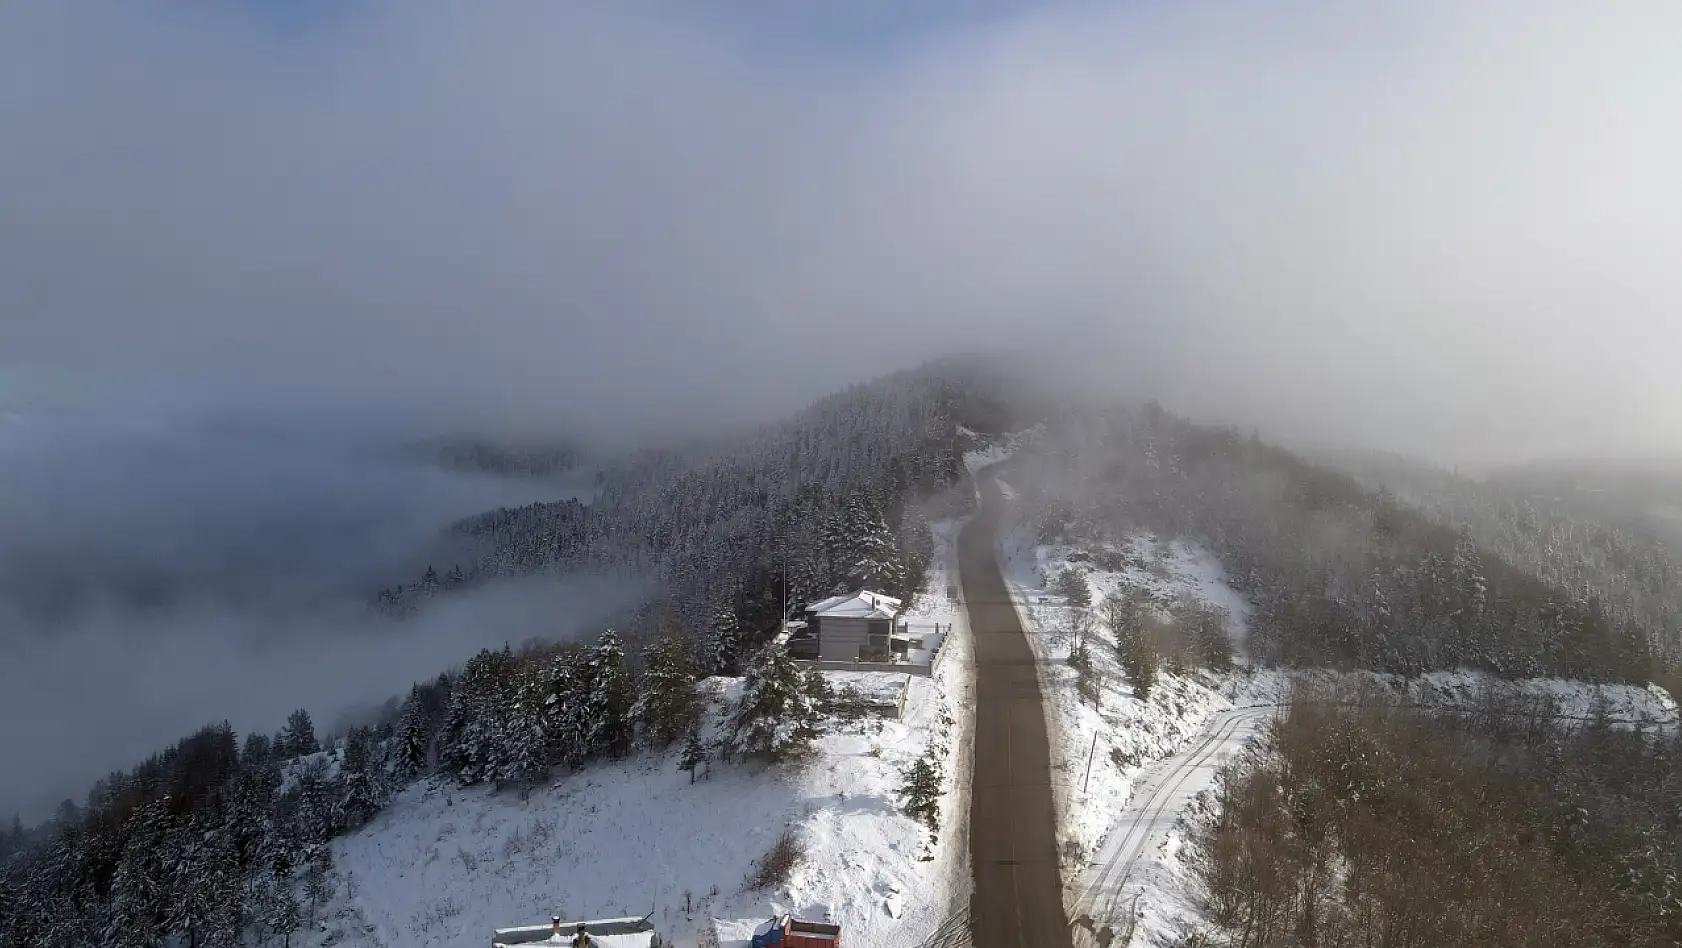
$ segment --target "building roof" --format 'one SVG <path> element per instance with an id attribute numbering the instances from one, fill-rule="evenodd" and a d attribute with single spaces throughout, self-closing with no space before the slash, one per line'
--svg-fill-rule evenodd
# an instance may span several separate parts
<path id="1" fill-rule="evenodd" d="M 602 948 L 646 948 L 651 945 L 655 932 L 647 917 L 641 918 L 627 918 L 584 920 L 593 945 Z M 578 921 L 565 921 L 561 923 L 562 935 L 558 941 L 552 939 L 552 924 L 498 929 L 493 934 L 494 947 L 531 944 L 571 946 Z"/>
<path id="2" fill-rule="evenodd" d="M 866 618 L 871 619 L 895 619 L 903 607 L 901 600 L 867 590 L 833 596 L 808 606 L 807 612 L 822 617 Z"/>

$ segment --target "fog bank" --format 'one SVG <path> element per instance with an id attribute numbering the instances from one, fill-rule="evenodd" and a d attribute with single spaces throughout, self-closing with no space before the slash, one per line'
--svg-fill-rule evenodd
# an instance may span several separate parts
<path id="1" fill-rule="evenodd" d="M 1051 356 L 1060 373 L 1297 437 L 1353 441 L 1465 462 L 1564 452 L 1677 452 L 1682 395 L 1668 380 L 1679 339 L 1682 132 L 1674 119 L 1682 9 L 1668 2 L 1384 2 L 1331 10 L 1317 4 L 937 4 L 915 13 L 871 0 L 814 18 L 756 3 L 719 16 L 683 4 L 464 6 L 368 1 L 293 15 L 200 5 L 146 11 L 115 3 L 13 4 L 0 13 L 5 234 L 0 236 L 0 364 L 43 365 L 172 399 L 516 426 L 573 425 L 659 433 L 772 416 L 835 386 L 963 346 Z"/>

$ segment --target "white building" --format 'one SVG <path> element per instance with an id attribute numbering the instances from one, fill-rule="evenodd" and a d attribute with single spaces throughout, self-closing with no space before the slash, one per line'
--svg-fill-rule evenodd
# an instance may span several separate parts
<path id="1" fill-rule="evenodd" d="M 807 634 L 817 641 L 817 657 L 824 661 L 859 662 L 886 662 L 891 660 L 892 648 L 891 638 L 903 606 L 901 600 L 868 590 L 832 596 L 806 608 Z"/>

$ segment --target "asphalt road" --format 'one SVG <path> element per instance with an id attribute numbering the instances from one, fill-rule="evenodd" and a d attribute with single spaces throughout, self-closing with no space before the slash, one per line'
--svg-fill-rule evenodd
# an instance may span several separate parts
<path id="1" fill-rule="evenodd" d="M 1033 652 L 1026 639 L 995 554 L 999 518 L 1004 501 L 994 480 L 984 476 L 977 478 L 982 496 L 981 509 L 960 534 L 958 545 L 960 576 L 976 662 L 976 715 L 970 841 L 975 884 L 971 902 L 972 935 L 975 948 L 1069 948 L 1071 940 L 1062 897 L 1048 738 Z"/>

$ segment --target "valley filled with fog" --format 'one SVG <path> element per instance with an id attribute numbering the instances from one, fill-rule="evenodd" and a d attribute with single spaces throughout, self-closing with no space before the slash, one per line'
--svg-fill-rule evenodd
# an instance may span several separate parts
<path id="1" fill-rule="evenodd" d="M 13 412 L 0 432 L 0 653 L 0 741 L 10 763 L 0 781 L 0 809 L 43 818 L 65 795 L 78 800 L 89 783 L 208 722 L 226 719 L 242 730 L 275 730 L 294 707 L 311 707 L 329 721 L 379 704 L 482 647 L 569 635 L 625 602 L 631 582 L 592 577 L 487 590 L 411 622 L 393 622 L 370 609 L 379 589 L 451 567 L 464 551 L 445 529 L 460 518 L 492 509 L 588 493 L 590 475 L 567 470 L 551 480 L 463 471 L 378 432 L 325 431 L 257 423 L 234 424 L 190 418 L 138 418 L 107 405 L 105 410 Z"/>

